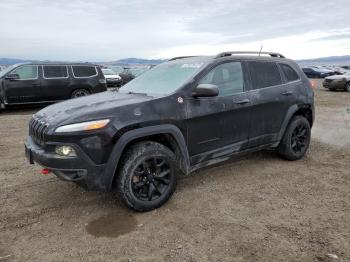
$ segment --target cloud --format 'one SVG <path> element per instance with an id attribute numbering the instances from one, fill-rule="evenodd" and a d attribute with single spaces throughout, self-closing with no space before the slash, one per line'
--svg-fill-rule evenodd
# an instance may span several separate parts
<path id="1" fill-rule="evenodd" d="M 146 1 L 136 0 L 123 1 L 107 0 L 57 0 L 53 1 L 37 0 L 14 0 L 2 2 L 0 6 L 0 56 L 23 58 L 90 61 L 113 60 L 132 56 L 133 57 L 159 58 L 185 54 L 214 53 L 233 48 L 240 50 L 247 48 L 257 50 L 261 44 L 274 51 L 284 51 L 288 57 L 303 58 L 332 55 L 348 52 L 349 43 L 348 32 L 343 32 L 347 24 L 349 11 L 347 0 L 337 0 L 321 3 L 316 0 L 305 1 L 249 0 L 236 2 L 228 0 L 214 0 L 207 2 L 196 0 L 150 0 Z"/>

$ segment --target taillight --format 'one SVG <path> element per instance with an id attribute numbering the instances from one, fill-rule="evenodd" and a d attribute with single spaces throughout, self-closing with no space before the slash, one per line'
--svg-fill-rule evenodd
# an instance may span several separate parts
<path id="1" fill-rule="evenodd" d="M 317 85 L 315 80 L 310 80 L 311 87 L 314 89 L 316 89 Z"/>

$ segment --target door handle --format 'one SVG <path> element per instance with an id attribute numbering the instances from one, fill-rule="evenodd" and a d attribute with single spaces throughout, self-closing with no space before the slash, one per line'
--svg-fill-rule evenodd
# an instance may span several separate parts
<path id="1" fill-rule="evenodd" d="M 41 85 L 39 84 L 32 84 L 33 87 L 37 87 Z"/>
<path id="2" fill-rule="evenodd" d="M 288 91 L 281 94 L 287 96 L 294 94 L 293 93 L 292 91 Z"/>
<path id="3" fill-rule="evenodd" d="M 245 99 L 243 100 L 237 101 L 234 103 L 242 105 L 243 104 L 249 103 L 251 101 L 249 99 Z"/>

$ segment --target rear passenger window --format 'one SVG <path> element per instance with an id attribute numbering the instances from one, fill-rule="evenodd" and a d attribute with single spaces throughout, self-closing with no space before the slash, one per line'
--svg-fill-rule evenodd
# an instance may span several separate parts
<path id="1" fill-rule="evenodd" d="M 253 89 L 259 89 L 272 86 L 281 85 L 282 83 L 281 77 L 277 65 L 273 62 L 250 61 L 249 61 L 250 72 L 252 81 Z"/>
<path id="2" fill-rule="evenodd" d="M 77 77 L 89 77 L 97 75 L 97 72 L 95 67 L 89 66 L 72 66 L 74 76 Z"/>
<path id="3" fill-rule="evenodd" d="M 229 96 L 234 94 L 239 93 L 244 91 L 244 81 L 242 67 L 240 62 L 230 62 L 228 63 L 220 64 L 209 72 L 204 78 L 202 78 L 199 84 L 212 84 L 218 86 L 220 96 Z"/>
<path id="4" fill-rule="evenodd" d="M 294 69 L 292 69 L 289 65 L 283 64 L 281 64 L 282 70 L 288 82 L 290 82 L 298 80 L 299 78 L 298 74 L 296 73 Z"/>
<path id="5" fill-rule="evenodd" d="M 43 66 L 43 70 L 44 78 L 67 78 L 68 76 L 67 66 Z"/>

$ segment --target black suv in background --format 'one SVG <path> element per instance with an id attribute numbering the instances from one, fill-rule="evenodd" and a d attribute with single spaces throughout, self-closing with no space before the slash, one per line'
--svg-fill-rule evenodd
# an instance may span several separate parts
<path id="1" fill-rule="evenodd" d="M 8 105 L 13 105 L 35 103 L 42 103 L 55 102 L 61 100 L 78 97 L 100 92 L 106 91 L 106 81 L 99 66 L 86 63 L 75 64 L 57 63 L 27 63 L 23 64 L 18 64 L 11 66 L 0 72 L 0 106 L 4 107 Z"/>
<path id="2" fill-rule="evenodd" d="M 54 104 L 36 113 L 29 123 L 29 134 L 25 146 L 26 155 L 31 165 L 35 162 L 51 171 L 61 179 L 78 183 L 92 189 L 107 191 L 116 191 L 124 203 L 129 207 L 139 211 L 146 211 L 159 207 L 169 199 L 175 189 L 178 175 L 190 173 L 195 170 L 227 159 L 231 156 L 273 147 L 280 156 L 288 160 L 298 160 L 304 156 L 309 146 L 311 129 L 314 119 L 314 97 L 310 82 L 296 63 L 277 53 L 261 53 L 254 56 L 239 52 L 223 52 L 214 57 L 203 56 L 174 58 L 153 68 L 122 87 L 119 92 L 112 91 Z"/>
<path id="3" fill-rule="evenodd" d="M 310 78 L 323 78 L 334 75 L 335 73 L 330 70 L 325 69 L 313 68 L 309 67 L 306 67 L 302 68 L 302 70 L 307 77 Z"/>

